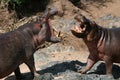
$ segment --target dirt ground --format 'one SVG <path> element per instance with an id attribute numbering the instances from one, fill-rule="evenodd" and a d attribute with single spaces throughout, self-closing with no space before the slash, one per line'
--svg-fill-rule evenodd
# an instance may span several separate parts
<path id="1" fill-rule="evenodd" d="M 82 11 L 81 9 L 82 13 L 83 14 L 86 16 L 91 16 L 93 20 L 95 20 L 100 17 L 106 14 L 111 14 L 117 17 L 120 17 L 120 0 L 112 0 L 112 2 L 110 2 L 104 3 L 103 7 L 101 4 L 99 5 L 95 3 L 89 4 L 86 3 L 87 7 L 86 11 Z M 82 62 L 86 62 L 87 58 L 89 53 L 86 47 L 84 47 L 86 48 L 80 51 L 70 52 L 64 52 L 57 54 L 59 53 L 55 54 L 57 53 L 52 53 L 48 56 L 50 56 L 50 59 L 48 61 L 42 62 L 37 61 L 35 62 L 37 70 L 41 70 L 40 67 L 41 66 L 42 66 L 48 63 L 48 62 L 59 61 L 65 61 L 69 60 L 67 61 L 71 60 L 69 61 L 73 60 L 77 60 Z M 21 72 L 24 73 L 29 72 L 29 71 L 28 67 L 24 64 L 23 64 L 19 67 L 21 68 Z M 1 80 L 9 80 L 11 79 L 2 78 L 4 79 L 0 79 Z M 100 23 L 100 25 L 104 25 L 105 27 L 105 23 L 103 22 L 104 23 Z M 4 10 L 3 13 L 6 13 Z M 14 75 L 13 73 L 10 75 Z M 1 14 L 0 17 L 2 16 Z M 7 17 L 6 15 L 5 18 Z M 69 7 L 71 7 L 70 5 Z"/>

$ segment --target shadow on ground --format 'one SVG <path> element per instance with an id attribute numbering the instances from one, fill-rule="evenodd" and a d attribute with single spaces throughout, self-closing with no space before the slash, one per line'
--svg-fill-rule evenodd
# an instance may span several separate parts
<path id="1" fill-rule="evenodd" d="M 101 62 L 100 63 L 99 65 L 95 66 L 90 70 L 88 74 L 84 74 L 84 76 L 79 73 L 76 72 L 78 67 L 76 67 L 76 65 L 80 65 L 78 66 L 81 67 L 85 65 L 86 64 L 78 61 L 68 61 L 66 62 L 56 63 L 53 65 L 51 65 L 51 66 L 41 70 L 42 71 L 38 71 L 39 74 L 41 74 L 40 78 L 39 76 L 38 79 L 33 79 L 36 80 L 64 80 L 66 79 L 68 80 L 68 76 L 69 76 L 70 79 L 69 80 L 74 80 L 70 78 L 74 78 L 69 75 L 66 74 L 72 74 L 73 77 L 75 75 L 76 77 L 76 75 L 78 76 L 73 79 L 78 80 L 84 79 L 80 77 L 86 77 L 91 79 L 89 80 L 92 80 L 92 76 L 93 77 L 97 76 L 97 79 L 97 80 L 101 80 L 102 79 L 98 79 L 100 77 L 102 76 L 100 75 L 105 75 L 105 70 L 106 72 L 105 68 L 105 64 Z M 120 74 L 119 70 L 120 72 L 120 68 L 119 66 L 114 64 L 113 67 L 113 74 L 114 78 L 116 79 L 120 78 Z M 31 78 L 31 74 L 29 73 L 25 73 L 23 74 L 25 77 L 26 78 L 22 80 L 32 80 Z M 5 79 L 6 80 L 15 80 L 15 76 L 10 76 Z M 62 74 L 63 78 L 65 79 L 55 79 L 53 78 L 57 76 L 57 77 L 61 76 Z M 68 75 L 67 76 L 67 79 L 66 76 L 63 76 L 64 75 Z M 105 79 L 103 78 L 107 76 L 105 76 L 101 78 Z M 114 80 L 115 79 L 110 79 L 110 80 Z M 93 68 L 98 67 L 95 69 Z M 47 66 L 46 64 L 45 66 Z M 96 75 L 93 75 L 94 74 Z"/>
<path id="2" fill-rule="evenodd" d="M 94 66 L 91 71 L 91 72 L 89 72 L 88 74 L 99 74 L 99 75 L 105 75 L 106 73 L 105 63 L 101 62 L 98 63 L 98 65 Z M 118 65 L 113 64 L 112 72 L 113 76 L 116 79 L 120 78 L 120 67 Z M 95 67 L 98 67 L 95 69 Z M 94 70 L 93 69 L 94 69 Z M 93 72 L 94 71 L 94 72 Z"/>
<path id="3" fill-rule="evenodd" d="M 90 4 L 90 5 L 94 3 L 95 3 L 97 4 L 93 6 L 96 6 L 97 8 L 101 7 L 105 7 L 104 6 L 106 7 L 105 3 L 110 2 L 112 3 L 114 1 L 110 0 L 88 0 L 90 1 L 84 0 L 68 0 L 70 1 L 77 7 L 81 9 L 86 10 L 87 8 L 88 7 L 86 5 Z"/>

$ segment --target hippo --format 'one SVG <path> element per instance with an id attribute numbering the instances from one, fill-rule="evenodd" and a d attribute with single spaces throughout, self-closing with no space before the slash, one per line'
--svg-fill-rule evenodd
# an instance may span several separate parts
<path id="1" fill-rule="evenodd" d="M 107 28 L 100 26 L 99 25 L 94 22 L 96 21 L 91 21 L 91 20 L 82 15 L 78 15 L 73 18 L 79 23 L 79 25 L 75 25 L 75 26 L 71 28 L 71 33 L 78 38 L 84 39 L 83 40 L 83 41 L 86 45 L 87 46 L 90 53 L 88 57 L 86 66 L 79 70 L 78 71 L 78 72 L 83 73 L 85 73 L 90 70 L 95 63 L 101 60 L 101 61 L 105 61 L 106 70 L 106 74 L 112 76 L 112 64 L 115 63 L 120 63 L 120 42 L 119 44 L 120 38 L 120 28 Z"/>
<path id="2" fill-rule="evenodd" d="M 36 71 L 35 65 L 34 62 L 34 58 L 33 56 L 38 46 L 42 44 L 46 41 L 52 42 L 55 43 L 60 42 L 60 38 L 55 36 L 52 26 L 51 27 L 49 18 L 58 13 L 57 9 L 55 7 L 53 8 L 54 7 L 50 8 L 50 7 L 46 9 L 45 13 L 41 16 L 39 18 L 37 21 L 29 23 L 27 23 L 12 31 L 5 33 L 1 34 L 0 37 L 0 79 L 5 77 L 11 73 L 14 72 L 17 80 L 21 80 L 23 77 L 20 71 L 20 70 L 19 66 L 23 63 L 25 63 L 27 65 L 31 72 L 32 76 L 33 79 L 35 76 L 39 76 L 39 75 Z"/>

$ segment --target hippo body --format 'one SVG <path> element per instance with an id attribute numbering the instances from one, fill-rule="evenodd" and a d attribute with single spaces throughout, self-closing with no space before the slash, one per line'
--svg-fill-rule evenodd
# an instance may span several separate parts
<path id="1" fill-rule="evenodd" d="M 120 28 L 115 28 L 109 29 L 103 28 L 102 27 L 101 32 L 100 40 L 98 41 L 101 41 L 97 43 L 99 43 L 97 47 L 98 47 L 99 57 L 103 60 L 105 60 L 105 57 L 108 56 L 110 57 L 112 62 L 119 63 L 120 63 L 120 41 L 119 43 L 120 39 L 120 34 L 119 36 L 120 32 Z"/>
<path id="2" fill-rule="evenodd" d="M 17 29 L 13 31 L 1 34 L 0 37 L 0 78 L 2 78 L 10 74 L 10 73 L 14 72 L 17 79 L 17 80 L 21 80 L 22 78 L 22 76 L 19 67 L 20 64 L 25 63 L 28 67 L 30 70 L 32 74 L 32 77 L 40 75 L 36 72 L 33 55 L 36 50 L 37 46 L 38 46 L 45 42 L 46 41 L 54 42 L 58 42 L 61 40 L 55 36 L 53 32 L 53 30 L 48 19 L 49 19 L 49 17 L 55 14 L 56 14 L 57 10 L 52 10 L 45 12 L 45 14 L 44 16 L 39 19 L 41 20 L 32 23 L 28 23 L 21 26 Z"/>
<path id="3" fill-rule="evenodd" d="M 112 75 L 112 64 L 115 63 L 120 63 L 120 28 L 104 28 L 98 25 L 93 21 L 91 21 L 84 16 L 82 16 L 78 15 L 80 16 L 75 16 L 75 19 L 81 24 L 77 25 L 71 29 L 72 34 L 77 37 L 80 38 L 82 38 L 85 43 L 86 44 L 88 48 L 90 53 L 88 57 L 86 66 L 84 67 L 80 70 L 78 70 L 78 72 L 83 73 L 85 73 L 92 68 L 93 65 L 100 60 L 105 61 L 106 69 L 107 76 L 108 75 Z"/>
<path id="4" fill-rule="evenodd" d="M 2 34 L 0 37 L 0 43 L 1 41 L 0 46 L 0 78 L 4 77 L 11 73 L 12 72 L 16 69 L 17 69 L 18 66 L 25 61 L 25 56 L 26 56 L 25 52 L 25 48 L 28 44 L 29 45 L 33 47 L 34 44 L 33 43 L 28 41 L 26 45 L 25 39 L 30 40 L 29 37 L 26 36 L 26 37 L 22 35 L 19 31 L 15 30 L 17 31 L 8 32 L 10 33 Z M 36 47 L 32 48 L 35 49 L 35 48 Z M 34 51 L 35 50 L 31 51 L 34 52 Z"/>

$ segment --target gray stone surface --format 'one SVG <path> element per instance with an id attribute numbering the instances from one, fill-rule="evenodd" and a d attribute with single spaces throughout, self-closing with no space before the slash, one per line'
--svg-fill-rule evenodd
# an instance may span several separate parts
<path id="1" fill-rule="evenodd" d="M 114 79 L 119 80 L 120 76 L 120 73 L 117 71 L 120 71 L 120 68 L 116 65 L 113 66 L 113 68 L 115 71 L 114 75 L 113 76 L 109 76 L 105 75 L 105 67 L 103 62 L 99 62 L 95 65 L 94 66 L 89 72 L 85 74 L 81 74 L 76 72 L 77 69 L 75 65 L 77 64 L 78 65 L 82 67 L 85 65 L 85 64 L 78 61 L 68 61 L 64 62 L 53 62 L 43 66 L 43 69 L 39 72 L 42 74 L 46 73 L 50 73 L 51 76 L 51 74 L 55 77 L 51 80 L 116 80 Z M 47 75 L 42 75 L 45 76 Z M 115 69 L 116 67 L 116 71 Z"/>
<path id="2" fill-rule="evenodd" d="M 96 21 L 98 24 L 103 22 L 107 24 L 103 27 L 115 28 L 116 27 L 120 27 L 120 17 L 117 17 L 110 14 L 105 14 L 105 15 L 97 19 Z"/>

